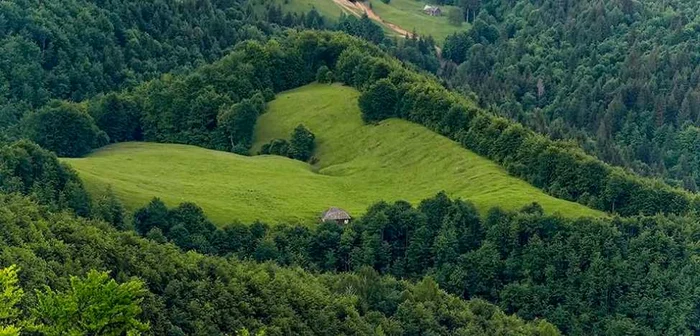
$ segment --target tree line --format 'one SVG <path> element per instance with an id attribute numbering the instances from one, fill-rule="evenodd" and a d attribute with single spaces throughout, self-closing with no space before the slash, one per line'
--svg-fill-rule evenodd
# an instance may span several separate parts
<path id="1" fill-rule="evenodd" d="M 216 60 L 225 55 L 232 46 L 245 39 L 262 39 L 271 24 L 258 20 L 250 20 L 243 10 L 245 2 L 236 0 L 189 2 L 118 0 L 112 1 L 66 0 L 20 0 L 3 3 L 0 7 L 2 22 L 0 26 L 0 49 L 3 59 L 0 69 L 0 129 L 15 125 L 28 112 L 41 107 L 52 99 L 85 100 L 99 93 L 129 87 L 167 72 L 183 72 Z"/>
<path id="2" fill-rule="evenodd" d="M 273 261 L 281 267 L 246 262 L 250 278 L 264 267 L 264 274 L 292 272 L 295 279 L 306 272 L 342 272 L 338 276 L 371 282 L 386 281 L 392 289 L 397 280 L 426 281 L 462 299 L 483 299 L 496 303 L 506 312 L 528 320 L 543 317 L 567 334 L 612 334 L 624 332 L 655 334 L 666 330 L 678 334 L 698 331 L 699 270 L 694 263 L 698 227 L 692 217 L 663 216 L 602 219 L 567 219 L 545 215 L 536 203 L 512 214 L 494 208 L 483 218 L 468 201 L 451 200 L 442 193 L 414 207 L 404 202 L 375 204 L 360 218 L 345 227 L 326 222 L 315 228 L 288 224 L 234 223 L 217 229 L 197 206 L 187 202 L 171 209 L 157 199 L 130 217 L 112 193 L 91 199 L 80 183 L 63 190 L 64 195 L 79 189 L 83 203 L 60 202 L 67 196 L 41 193 L 41 185 L 60 185 L 62 175 L 75 176 L 68 167 L 59 164 L 53 154 L 26 142 L 8 145 L 3 151 L 17 155 L 15 170 L 4 169 L 0 185 L 26 187 L 1 191 L 25 194 L 34 201 L 16 196 L 1 196 L 3 208 L 0 259 L 4 266 L 15 264 L 21 268 L 21 286 L 27 290 L 46 285 L 64 292 L 67 276 L 84 276 L 90 270 L 108 271 L 120 284 L 138 276 L 150 291 L 143 296 L 141 321 L 148 321 L 154 333 L 229 332 L 244 328 L 285 334 L 288 320 L 253 319 L 246 312 L 230 310 L 235 301 L 219 302 L 220 298 L 232 295 L 215 287 L 218 280 L 205 274 L 230 274 L 246 260 L 257 262 Z M 396 319 L 401 304 L 389 298 L 402 296 L 385 288 L 379 292 L 366 292 L 374 308 Z M 382 324 L 382 332 L 407 333 L 432 325 L 447 334 L 458 331 L 411 316 L 392 327 Z M 295 330 L 312 330 L 316 333 L 340 332 L 317 325 L 295 314 Z M 189 302 L 210 302 L 217 301 L 213 311 L 201 311 Z M 183 254 L 169 244 L 211 256 L 207 257 Z M 209 319 L 231 313 L 241 319 Z M 299 281 L 308 284 L 316 275 L 304 275 Z M 128 231 L 132 229 L 149 239 L 148 243 Z M 279 300 L 278 293 L 270 288 L 270 300 Z M 85 220 L 75 217 L 76 209 L 84 211 Z M 240 296 L 261 298 L 257 288 L 254 293 Z M 276 312 L 264 310 L 263 316 L 278 316 Z M 368 313 L 365 302 L 355 308 Z M 377 330 L 377 324 L 372 324 L 363 330 Z M 286 267 L 302 267 L 308 271 L 291 270 Z M 201 285 L 203 293 L 192 294 Z M 70 265 L 60 260 L 75 260 Z"/>
<path id="3" fill-rule="evenodd" d="M 166 73 L 187 74 L 230 53 L 236 44 L 246 40 L 266 41 L 272 36 L 283 35 L 286 29 L 321 29 L 340 30 L 379 44 L 385 49 L 407 61 L 436 72 L 438 64 L 432 40 L 413 40 L 405 42 L 385 38 L 379 26 L 367 18 L 342 17 L 336 22 L 323 17 L 314 9 L 302 14 L 283 13 L 281 7 L 268 4 L 265 11 L 256 10 L 251 1 L 237 0 L 187 2 L 119 0 L 113 1 L 66 0 L 19 0 L 0 5 L 0 14 L 3 18 L 0 27 L 0 49 L 3 59 L 0 70 L 0 139 L 36 138 L 41 129 L 34 125 L 64 103 L 51 102 L 56 99 L 74 102 L 90 100 L 98 95 L 136 87 L 145 81 L 156 79 Z M 66 150 L 69 155 L 80 155 L 86 146 L 97 146 L 106 139 L 100 134 L 94 139 L 80 139 L 80 148 Z M 76 124 L 88 121 L 75 119 Z M 74 112 L 82 108 L 73 105 Z M 139 133 L 129 136 L 139 139 Z M 85 132 L 88 138 L 96 137 Z M 31 129 L 22 128 L 21 123 Z"/>
<path id="4" fill-rule="evenodd" d="M 188 75 L 167 75 L 129 90 L 98 97 L 79 104 L 97 118 L 97 128 L 105 132 L 111 141 L 124 141 L 140 139 L 132 135 L 140 135 L 143 140 L 192 144 L 209 148 L 246 153 L 252 142 L 252 134 L 257 115 L 264 111 L 264 102 L 273 98 L 273 93 L 312 82 L 321 67 L 327 67 L 335 79 L 362 91 L 360 106 L 365 120 L 375 122 L 385 118 L 398 117 L 423 125 L 502 165 L 512 174 L 557 197 L 578 202 L 600 210 L 625 215 L 666 213 L 687 214 L 696 211 L 700 205 L 696 196 L 669 186 L 659 181 L 638 177 L 591 157 L 573 144 L 549 139 L 505 118 L 494 116 L 475 106 L 468 100 L 442 86 L 431 76 L 415 72 L 389 56 L 378 47 L 340 33 L 303 31 L 289 33 L 286 37 L 273 39 L 265 43 L 250 41 L 241 44 L 229 55 Z M 79 137 L 66 131 L 75 129 L 67 126 L 43 130 L 55 132 L 50 139 L 105 139 L 99 135 Z M 100 132 L 87 123 L 77 123 L 89 133 Z M 48 148 L 61 153 L 63 147 Z M 69 106 L 76 103 L 65 103 L 58 106 Z M 42 145 L 42 138 L 34 138 Z"/>
<path id="5" fill-rule="evenodd" d="M 494 207 L 482 218 L 471 203 L 452 199 L 441 193 L 414 206 L 402 201 L 391 204 L 380 202 L 369 207 L 366 214 L 347 225 L 339 225 L 332 221 L 313 227 L 284 224 L 270 225 L 258 222 L 247 224 L 234 222 L 219 229 L 209 222 L 200 208 L 190 202 L 168 209 L 158 198 L 137 211 L 132 222 L 136 231 L 152 240 L 172 243 L 184 249 L 263 262 L 272 261 L 285 266 L 300 266 L 316 272 L 359 272 L 369 267 L 380 273 L 403 279 L 419 280 L 428 275 L 447 291 L 465 299 L 481 298 L 497 304 L 504 310 L 526 319 L 546 318 L 566 334 L 577 335 L 604 334 L 692 334 L 700 330 L 698 322 L 700 269 L 693 260 L 698 257 L 694 244 L 700 229 L 693 219 L 665 216 L 603 219 L 570 219 L 545 215 L 537 203 L 516 212 L 506 212 Z"/>
<path id="6" fill-rule="evenodd" d="M 86 217 L 90 215 L 92 211 L 91 200 L 90 196 L 86 191 L 82 182 L 75 171 L 69 167 L 60 163 L 54 154 L 26 140 L 6 144 L 0 143 L 0 193 L 9 194 L 15 193 L 25 195 L 52 211 L 69 210 L 79 216 Z"/>
<path id="7" fill-rule="evenodd" d="M 445 293 L 430 276 L 413 283 L 365 269 L 355 273 L 333 274 L 310 273 L 299 268 L 284 268 L 271 263 L 258 263 L 183 251 L 171 244 L 163 244 L 139 237 L 132 232 L 119 231 L 103 221 L 82 219 L 69 212 L 51 211 L 22 196 L 1 193 L 0 198 L 0 227 L 0 264 L 16 266 L 0 271 L 0 284 L 3 288 L 0 321 L 4 332 L 33 331 L 43 335 L 82 334 L 122 335 L 127 331 L 158 335 L 216 335 L 235 334 L 242 330 L 269 335 L 305 334 L 420 335 L 428 333 L 438 335 L 490 335 L 494 332 L 524 335 L 559 335 L 558 329 L 544 321 L 525 322 L 482 300 L 462 300 Z"/>
<path id="8" fill-rule="evenodd" d="M 535 130 L 557 138 L 575 141 L 590 153 L 609 163 L 625 167 L 645 176 L 659 176 L 668 183 L 696 192 L 700 183 L 698 147 L 698 129 L 700 113 L 700 40 L 698 36 L 700 7 L 696 1 L 686 0 L 656 1 L 522 1 L 470 0 L 476 10 L 471 30 L 448 37 L 445 42 L 443 56 L 453 62 L 443 69 L 443 76 L 450 86 L 461 91 L 475 93 L 481 105 L 491 107 L 495 113 L 520 122 Z"/>
<path id="9" fill-rule="evenodd" d="M 353 36 L 359 37 L 380 47 L 393 56 L 405 63 L 436 74 L 440 66 L 434 40 L 431 36 L 422 37 L 414 32 L 411 36 L 388 38 L 380 25 L 371 20 L 365 13 L 359 17 L 342 12 L 338 19 L 322 17 L 314 7 L 307 13 L 297 13 L 288 11 L 285 13 L 281 5 L 267 2 L 265 15 L 262 19 L 285 27 L 341 31 Z"/>
<path id="10" fill-rule="evenodd" d="M 62 102 L 52 104 L 26 115 L 21 124 L 24 136 L 61 156 L 81 156 L 107 143 L 139 140 L 189 144 L 214 149 L 246 154 L 252 142 L 253 131 L 257 118 L 265 109 L 265 103 L 274 97 L 274 93 L 299 86 L 312 80 L 311 72 L 298 54 L 288 53 L 277 43 L 262 44 L 250 41 L 238 46 L 236 50 L 214 64 L 204 66 L 188 75 L 167 75 L 129 90 L 100 95 L 82 103 Z"/>
<path id="11" fill-rule="evenodd" d="M 337 49 L 362 42 L 343 35 L 329 35 L 317 33 L 302 34 L 290 32 L 290 37 L 273 39 L 268 42 L 247 41 L 238 45 L 231 53 L 214 63 L 205 65 L 186 75 L 165 75 L 128 90 L 99 95 L 83 102 L 55 101 L 25 115 L 20 124 L 22 136 L 61 156 L 79 157 L 110 142 L 137 141 L 149 141 L 190 144 L 213 149 L 248 154 L 252 141 L 254 127 L 258 117 L 265 109 L 265 103 L 274 98 L 274 93 L 297 87 L 313 81 L 320 67 L 333 64 Z M 304 39 L 317 40 L 317 45 L 307 45 Z"/>
<path id="12" fill-rule="evenodd" d="M 679 217 L 698 210 L 697 197 L 652 180 L 639 178 L 596 160 L 571 143 L 550 140 L 504 118 L 495 117 L 439 84 L 434 77 L 415 71 L 415 66 L 437 71 L 432 39 L 382 40 L 369 18 L 342 17 L 336 28 L 359 38 L 338 33 L 286 31 L 278 27 L 327 28 L 329 23 L 312 11 L 302 16 L 285 15 L 270 5 L 263 19 L 250 5 L 228 0 L 208 2 L 50 0 L 0 3 L 0 45 L 5 61 L 0 66 L 0 129 L 16 126 L 0 135 L 0 246 L 1 330 L 7 332 L 121 334 L 131 331 L 175 335 L 223 335 L 246 330 L 274 335 L 298 334 L 485 335 L 496 334 L 557 335 L 557 327 L 568 334 L 691 334 L 699 332 L 697 245 L 698 229 L 693 217 Z M 75 173 L 53 155 L 79 156 L 110 142 L 141 140 L 184 143 L 245 154 L 251 149 L 253 125 L 275 93 L 317 80 L 339 80 L 362 91 L 359 103 L 366 123 L 397 116 L 424 125 L 503 165 L 509 172 L 556 196 L 625 216 L 666 213 L 652 217 L 571 220 L 544 215 L 536 203 L 512 214 L 494 208 L 481 218 L 470 203 L 438 195 L 414 207 L 404 202 L 374 204 L 363 217 L 345 227 L 329 222 L 315 227 L 236 223 L 217 229 L 197 206 L 189 202 L 170 209 L 157 199 L 130 217 L 113 193 L 90 196 Z M 463 57 L 449 83 L 466 92 L 479 85 L 455 85 L 457 79 L 476 75 L 487 84 L 492 59 L 484 45 L 500 43 L 503 34 L 516 36 L 523 16 L 535 22 L 548 18 L 520 2 L 512 25 L 499 27 L 496 1 L 471 19 L 482 47 L 463 38 L 459 47 L 444 48 L 449 57 Z M 685 70 L 675 73 L 679 89 L 654 101 L 656 123 L 675 119 L 670 97 L 688 96 L 685 110 L 692 115 L 692 92 L 681 89 L 695 77 Z M 624 86 L 608 106 L 613 122 L 622 110 L 631 113 L 646 103 L 643 86 Z M 696 29 L 682 17 L 666 9 L 660 21 L 649 21 L 649 27 L 677 27 L 679 40 Z M 551 103 L 549 81 L 533 75 L 539 103 L 523 88 L 521 104 Z M 621 0 L 603 20 L 616 17 L 616 6 L 637 21 L 645 10 L 638 3 Z M 643 137 L 631 125 L 623 139 L 645 154 Z M 694 149 L 694 126 L 685 125 L 681 140 L 688 154 Z M 644 56 L 644 61 L 683 62 L 674 53 Z M 299 130 L 299 149 L 312 149 L 312 135 Z M 674 127 L 668 127 L 654 138 L 673 139 Z M 695 162 L 683 153 L 677 157 L 682 168 Z M 687 2 L 670 1 L 667 8 L 687 8 Z M 595 79 L 605 71 L 595 65 L 589 71 Z M 485 84 L 479 91 L 483 103 L 489 103 Z M 10 142 L 17 137 L 31 138 L 46 149 L 28 141 Z M 616 87 L 615 79 L 591 83 Z M 601 94 L 602 90 L 582 88 L 576 92 Z M 577 26 L 573 33 L 585 36 L 586 26 Z M 648 76 L 635 75 L 642 81 L 658 84 Z M 564 15 L 575 7 L 561 2 Z"/>
<path id="13" fill-rule="evenodd" d="M 159 335 L 224 335 L 246 330 L 267 335 L 307 334 L 464 335 L 489 335 L 494 333 L 549 336 L 560 334 L 555 326 L 542 320 L 526 322 L 480 299 L 464 300 L 444 292 L 432 277 L 424 277 L 411 282 L 381 274 L 370 268 L 342 274 L 311 272 L 296 268 L 240 260 L 229 246 L 250 238 L 247 226 L 234 226 L 223 231 L 211 224 L 196 205 L 186 203 L 172 210 L 156 200 L 147 209 L 130 216 L 115 195 L 108 191 L 102 195 L 89 195 L 73 170 L 57 160 L 55 154 L 27 141 L 0 145 L 0 266 L 9 268 L 0 271 L 3 298 L 0 303 L 0 330 L 12 335 L 24 332 L 52 335 L 71 333 L 120 335 L 127 331 Z M 272 260 L 259 251 L 259 261 Z M 132 228 L 150 239 L 139 237 Z M 199 251 L 205 255 L 181 250 Z"/>
<path id="14" fill-rule="evenodd" d="M 359 101 L 365 121 L 376 122 L 386 118 L 397 117 L 421 124 L 460 143 L 465 147 L 502 165 L 512 174 L 525 180 L 556 197 L 575 201 L 594 208 L 627 216 L 631 215 L 664 213 L 685 214 L 695 212 L 700 204 L 695 195 L 669 186 L 660 181 L 638 177 L 619 168 L 611 166 L 585 153 L 578 146 L 562 141 L 557 141 L 533 132 L 520 124 L 501 117 L 497 117 L 473 105 L 469 100 L 445 88 L 429 76 L 421 75 L 403 67 L 399 63 L 381 55 L 374 56 L 357 48 L 349 47 L 339 57 L 333 73 L 339 80 L 363 91 Z"/>
<path id="15" fill-rule="evenodd" d="M 265 39 L 268 34 L 286 34 L 274 27 L 284 26 L 280 7 L 267 6 L 267 13 L 261 16 L 247 6 L 226 2 L 196 6 L 182 4 L 115 2 L 99 7 L 76 0 L 51 1 L 48 6 L 39 6 L 30 0 L 1 7 L 8 19 L 6 45 L 10 64 L 17 65 L 4 69 L 6 93 L 2 114 L 8 125 L 16 125 L 19 118 L 23 119 L 16 132 L 63 156 L 79 156 L 110 141 L 140 140 L 178 142 L 243 153 L 248 150 L 255 111 L 260 114 L 260 97 L 268 101 L 274 92 L 310 82 L 320 65 L 333 68 L 335 59 L 320 55 L 297 57 L 295 46 L 281 46 L 288 54 L 277 56 L 274 43 L 247 42 L 236 48 L 228 59 L 229 65 L 240 61 L 241 68 L 232 71 L 222 61 L 186 75 L 169 75 L 138 86 L 131 85 L 166 71 L 181 72 L 222 55 L 226 47 L 247 38 Z M 435 104 L 430 112 L 413 113 L 406 102 L 394 114 L 423 124 L 502 164 L 512 173 L 558 197 L 577 201 L 596 208 L 625 215 L 662 212 L 687 213 L 695 207 L 694 198 L 653 181 L 634 178 L 621 170 L 604 165 L 565 143 L 552 142 L 514 124 L 478 113 L 476 119 L 447 112 L 452 104 Z M 479 14 L 466 38 L 455 37 L 455 48 L 445 46 L 445 56 L 469 66 L 468 75 L 479 75 L 479 63 L 505 64 L 491 61 L 483 46 L 505 41 L 498 19 L 512 7 L 496 3 L 476 1 Z M 372 22 L 366 18 L 342 17 L 336 28 L 380 44 L 393 55 L 415 55 L 415 64 L 436 64 L 423 58 L 432 51 L 430 39 L 408 39 L 393 47 L 389 39 L 380 39 Z M 693 127 L 688 125 L 678 136 L 662 143 L 683 145 L 684 150 L 662 150 L 679 157 L 675 176 L 687 176 L 693 165 L 695 134 Z M 369 84 L 385 77 L 383 73 L 348 75 L 343 76 L 333 69 L 334 77 L 364 90 Z M 110 77 L 103 85 L 97 80 L 81 81 L 76 73 L 93 73 L 74 68 L 81 54 L 89 58 L 81 66 L 107 71 L 95 75 Z M 625 8 L 618 21 L 636 20 L 648 7 L 614 3 L 613 9 Z M 132 89 L 89 99 L 82 103 L 60 102 L 48 103 L 51 98 L 84 99 L 100 92 L 126 86 Z M 305 20 L 317 14 L 307 14 L 304 20 L 292 20 L 292 25 L 329 27 L 322 19 Z M 203 57 L 177 56 L 193 64 L 174 61 L 175 50 L 199 50 Z M 538 80 L 534 86 L 541 97 L 550 97 L 549 82 Z M 562 17 L 574 12 L 589 13 L 571 9 L 588 8 L 586 2 L 577 7 L 564 6 Z M 425 117 L 450 114 L 449 126 Z M 619 97 L 640 97 L 639 90 L 621 90 Z M 211 30 L 211 35 L 183 34 L 197 31 L 191 25 Z M 477 126 L 453 130 L 454 124 L 466 121 Z M 687 8 L 687 2 L 675 1 L 665 8 Z M 515 6 L 521 15 L 532 12 L 533 6 Z M 263 56 L 261 61 L 240 55 L 255 52 Z M 531 18 L 558 22 L 556 18 L 532 14 Z M 54 123 L 64 130 L 64 134 L 51 134 Z M 116 73 L 133 74 L 136 79 L 128 81 Z M 467 49 L 484 55 L 459 56 Z M 514 23 L 508 31 L 516 36 L 520 26 Z M 230 75 L 227 79 L 212 73 L 218 70 Z M 401 84 L 398 93 L 409 91 L 406 84 Z M 689 24 L 676 26 L 684 31 L 693 27 Z M 465 101 L 457 110 L 471 109 Z M 105 50 L 112 50 L 115 58 L 105 56 Z M 259 69 L 272 68 L 276 76 Z M 3 132 L 3 137 L 16 138 L 9 132 Z M 517 156 L 507 153 L 517 146 Z M 488 138 L 509 142 L 496 144 Z M 558 64 L 549 60 L 537 64 Z M 435 94 L 442 88 L 428 89 Z M 193 37 L 183 43 L 182 36 Z M 241 26 L 235 29 L 220 29 L 224 27 Z M 272 41 L 289 40 L 282 36 Z M 129 60 L 121 63 L 114 61 L 122 58 Z M 100 23 L 86 27 L 86 22 Z M 327 57 L 319 62 L 316 56 Z M 359 66 L 358 71 L 370 71 Z"/>

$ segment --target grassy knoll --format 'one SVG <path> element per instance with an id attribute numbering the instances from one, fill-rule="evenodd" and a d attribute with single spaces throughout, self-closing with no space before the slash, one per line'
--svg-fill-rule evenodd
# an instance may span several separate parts
<path id="1" fill-rule="evenodd" d="M 424 36 L 430 35 L 434 37 L 439 46 L 443 44 L 446 37 L 454 32 L 468 29 L 469 24 L 465 22 L 461 27 L 454 26 L 449 24 L 447 18 L 447 13 L 452 6 L 440 6 L 443 12 L 443 16 L 431 16 L 424 13 L 423 8 L 427 3 L 423 1 L 409 0 L 391 0 L 389 5 L 377 0 L 371 2 L 373 11 L 384 20 L 399 26 L 404 29 L 410 31 L 415 30 L 419 35 Z"/>
<path id="2" fill-rule="evenodd" d="M 393 201 L 403 199 L 414 203 L 443 189 L 451 196 L 472 200 L 482 212 L 492 206 L 515 209 L 534 201 L 540 202 L 548 213 L 559 212 L 566 216 L 597 215 L 602 214 L 578 204 L 553 198 L 524 182 L 508 175 L 501 167 L 420 126 L 403 120 L 393 119 L 374 125 L 363 125 L 357 105 L 358 92 L 349 87 L 313 84 L 280 94 L 259 119 L 254 150 L 273 138 L 287 138 L 295 126 L 302 122 L 317 136 L 317 162 L 314 166 L 274 155 L 248 157 L 183 145 L 147 143 L 123 143 L 106 147 L 85 158 L 64 160 L 74 167 L 92 190 L 97 191 L 111 185 L 116 194 L 123 197 L 130 209 L 142 206 L 154 196 L 160 197 L 171 206 L 184 201 L 193 201 L 200 205 L 214 221 L 221 224 L 236 219 L 247 221 L 258 219 L 273 222 L 286 220 L 311 222 L 328 206 L 337 206 L 347 209 L 354 215 L 362 214 L 367 206 L 379 200 Z"/>

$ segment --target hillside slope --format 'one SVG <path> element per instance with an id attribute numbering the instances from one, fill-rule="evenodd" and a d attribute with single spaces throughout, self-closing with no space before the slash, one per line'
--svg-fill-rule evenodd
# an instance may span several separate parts
<path id="1" fill-rule="evenodd" d="M 448 195 L 470 200 L 482 211 L 494 206 L 516 209 L 532 202 L 539 202 L 548 213 L 560 212 L 564 216 L 600 215 L 601 213 L 578 204 L 553 198 L 524 182 L 510 176 L 499 166 L 418 125 L 398 119 L 389 120 L 376 125 L 363 125 L 357 105 L 358 91 L 348 87 L 313 84 L 280 94 L 270 105 L 268 111 L 259 118 L 253 152 L 273 138 L 287 138 L 295 126 L 302 122 L 316 135 L 318 163 L 312 167 L 304 163 L 277 156 L 260 156 L 248 157 L 183 145 L 144 143 L 122 143 L 106 147 L 83 159 L 66 159 L 94 191 L 110 185 L 131 210 L 141 206 L 156 195 L 172 205 L 185 201 L 197 202 L 215 222 L 222 224 L 233 220 L 294 221 L 311 222 L 328 206 L 340 206 L 354 215 L 362 214 L 368 205 L 380 200 L 404 200 L 416 202 L 444 189 Z"/>
<path id="2" fill-rule="evenodd" d="M 473 91 L 484 105 L 492 106 L 497 113 L 520 122 L 539 132 L 561 139 L 571 139 L 599 158 L 611 164 L 627 168 L 643 176 L 658 176 L 668 183 L 698 193 L 700 184 L 700 74 L 700 2 L 694 0 L 644 1 L 541 1 L 517 0 L 513 1 L 491 1 L 479 9 L 474 29 L 467 33 L 451 37 L 444 45 L 444 57 L 460 65 L 461 70 L 446 77 L 451 87 Z"/>
<path id="3" fill-rule="evenodd" d="M 459 26 L 455 26 L 449 23 L 447 16 L 448 11 L 456 7 L 447 5 L 439 6 L 444 13 L 439 16 L 430 16 L 423 11 L 423 7 L 428 3 L 423 1 L 407 0 L 393 0 L 388 3 L 380 1 L 371 1 L 371 8 L 384 22 L 388 22 L 396 25 L 408 31 L 414 31 L 421 36 L 432 36 L 439 45 L 443 45 L 447 36 L 457 32 L 469 30 L 470 25 L 466 22 Z"/>

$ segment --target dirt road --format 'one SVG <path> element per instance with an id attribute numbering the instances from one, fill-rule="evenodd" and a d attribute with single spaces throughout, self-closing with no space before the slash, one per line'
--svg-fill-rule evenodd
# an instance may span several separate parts
<path id="1" fill-rule="evenodd" d="M 335 3 L 345 11 L 349 12 L 358 17 L 365 13 L 366 13 L 369 18 L 389 28 L 395 32 L 400 36 L 405 37 L 412 38 L 414 34 L 404 29 L 399 26 L 384 20 L 378 15 L 367 5 L 363 2 L 358 1 L 354 2 L 347 0 L 333 0 L 334 4 Z M 436 45 L 435 48 L 439 59 L 441 56 L 442 52 L 441 48 Z"/>
<path id="2" fill-rule="evenodd" d="M 333 0 L 334 3 L 340 7 L 343 11 L 348 12 L 360 18 L 361 14 L 362 13 L 358 13 L 358 9 L 353 5 L 355 4 L 347 0 Z"/>
<path id="3" fill-rule="evenodd" d="M 355 4 L 365 12 L 366 12 L 369 18 L 379 22 L 383 24 L 391 29 L 400 35 L 403 36 L 413 37 L 413 33 L 406 30 L 392 23 L 388 22 L 384 20 L 379 16 L 370 8 L 362 2 L 356 2 Z"/>
<path id="4" fill-rule="evenodd" d="M 352 2 L 348 0 L 333 0 L 338 6 L 345 10 L 350 12 L 359 17 L 365 12 L 369 18 L 382 24 L 386 26 L 401 36 L 413 37 L 412 33 L 392 23 L 388 22 L 384 20 L 379 16 L 368 6 L 364 3 L 359 1 L 355 2 Z"/>

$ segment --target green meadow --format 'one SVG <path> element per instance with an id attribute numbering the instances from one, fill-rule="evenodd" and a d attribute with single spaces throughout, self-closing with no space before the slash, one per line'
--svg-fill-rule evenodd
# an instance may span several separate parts
<path id="1" fill-rule="evenodd" d="M 63 160 L 75 168 L 93 193 L 102 192 L 108 185 L 133 210 L 145 204 L 153 197 L 159 197 L 172 206 L 185 201 L 196 202 L 214 222 L 223 224 L 236 220 L 247 222 L 259 220 L 275 223 L 282 221 L 313 223 L 327 207 L 336 206 L 346 209 L 354 216 L 362 215 L 373 202 L 404 200 L 415 203 L 442 190 L 450 196 L 470 200 L 483 212 L 492 207 L 516 209 L 533 202 L 541 203 L 547 213 L 560 213 L 564 216 L 603 216 L 599 212 L 575 203 L 554 198 L 521 180 L 510 176 L 498 165 L 419 125 L 394 118 L 375 125 L 364 125 L 357 105 L 358 91 L 339 85 L 313 84 L 279 94 L 258 121 L 253 152 L 274 138 L 287 138 L 295 126 L 302 123 L 316 135 L 316 163 L 312 165 L 278 156 L 244 156 L 185 145 L 150 143 L 121 143 L 105 147 L 84 158 Z"/>
<path id="2" fill-rule="evenodd" d="M 407 31 L 411 31 L 415 30 L 420 36 L 433 36 L 438 45 L 442 45 L 446 37 L 457 31 L 468 30 L 469 24 L 465 22 L 460 27 L 452 25 L 448 23 L 447 14 L 452 6 L 439 6 L 442 11 L 442 16 L 430 16 L 422 11 L 427 2 L 412 0 L 391 0 L 388 5 L 379 0 L 371 2 L 373 11 L 385 21 L 399 26 Z"/>
<path id="3" fill-rule="evenodd" d="M 391 0 L 389 4 L 386 4 L 381 1 L 376 0 L 371 2 L 372 10 L 385 21 L 395 25 L 410 32 L 415 30 L 420 36 L 433 36 L 437 44 L 442 45 L 446 37 L 455 32 L 469 29 L 469 24 L 465 22 L 459 27 L 449 24 L 447 17 L 447 13 L 453 6 L 444 5 L 440 7 L 442 11 L 442 16 L 431 16 L 424 13 L 423 8 L 427 3 L 423 1 L 409 0 Z M 306 13 L 314 7 L 321 15 L 332 20 L 336 19 L 344 12 L 349 15 L 353 15 L 350 12 L 336 4 L 333 0 L 275 0 L 275 3 L 280 4 L 285 11 L 301 13 Z M 388 35 L 394 36 L 398 34 L 384 24 L 379 23 Z"/>

